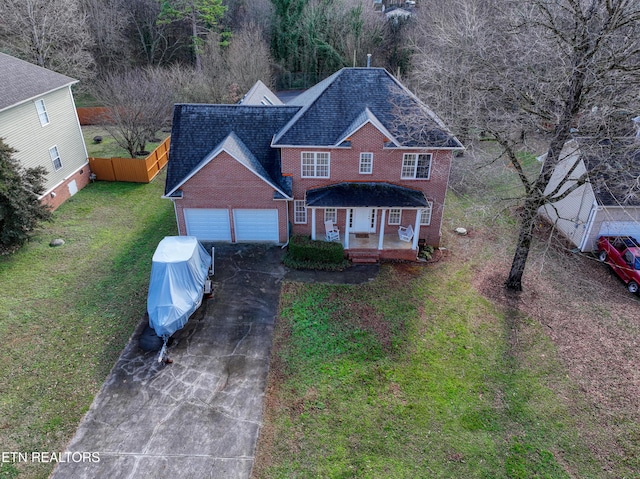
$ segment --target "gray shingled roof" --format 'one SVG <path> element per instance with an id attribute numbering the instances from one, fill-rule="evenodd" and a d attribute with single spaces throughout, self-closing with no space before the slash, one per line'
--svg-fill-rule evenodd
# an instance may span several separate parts
<path id="1" fill-rule="evenodd" d="M 575 138 L 579 146 L 581 155 L 589 174 L 589 181 L 599 204 L 605 206 L 640 206 L 640 185 L 637 184 L 640 177 L 640 141 L 634 138 L 621 138 L 601 140 L 597 140 L 590 138 Z"/>
<path id="2" fill-rule="evenodd" d="M 165 189 L 165 194 L 171 193 L 218 147 L 233 133 L 248 152 L 243 153 L 246 158 L 250 156 L 260 163 L 262 172 L 267 175 L 267 180 L 281 187 L 283 191 L 290 193 L 291 183 L 281 176 L 279 150 L 270 146 L 275 133 L 284 126 L 300 107 L 278 106 L 186 104 L 176 104 L 174 110 L 170 151 Z"/>
<path id="3" fill-rule="evenodd" d="M 345 131 L 368 109 L 393 136 L 399 146 L 422 148 L 462 148 L 461 144 L 446 128 L 439 118 L 383 68 L 344 68 L 305 92 L 288 104 L 301 106 L 300 110 L 284 129 L 274 139 L 274 146 L 302 145 L 309 146 L 332 146 L 337 145 Z"/>
<path id="4" fill-rule="evenodd" d="M 0 53 L 0 93 L 0 111 L 58 89 L 77 83 L 77 80 L 19 59 L 6 54 Z"/>
<path id="5" fill-rule="evenodd" d="M 392 207 L 425 207 L 429 204 L 422 191 L 416 190 L 387 183 L 369 182 L 345 182 L 306 191 L 306 207 L 313 207 Z"/>
<path id="6" fill-rule="evenodd" d="M 388 146 L 451 148 L 461 149 L 462 145 L 427 107 L 382 68 L 345 68 L 319 83 L 284 106 L 181 104 L 175 105 L 171 141 L 170 160 L 168 166 L 165 194 L 172 194 L 233 132 L 249 154 L 242 153 L 244 159 L 254 158 L 263 168 L 254 167 L 254 171 L 265 172 L 263 176 L 289 195 L 291 190 L 291 180 L 281 176 L 279 147 L 287 145 L 300 146 L 335 146 L 368 121 L 392 138 Z"/>

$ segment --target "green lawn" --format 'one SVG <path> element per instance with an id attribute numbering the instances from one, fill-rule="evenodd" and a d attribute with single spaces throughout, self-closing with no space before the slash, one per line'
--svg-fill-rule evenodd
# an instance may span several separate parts
<path id="1" fill-rule="evenodd" d="M 115 139 L 104 127 L 95 125 L 82 126 L 83 134 L 89 157 L 108 158 L 114 157 L 129 158 L 129 153 L 123 148 L 118 145 Z M 158 132 L 156 136 L 162 141 L 158 142 L 148 142 L 145 147 L 150 153 L 170 134 L 166 132 Z M 93 141 L 96 136 L 100 136 L 102 140 L 99 144 Z"/>
<path id="2" fill-rule="evenodd" d="M 454 162 L 453 183 L 445 208 L 444 243 L 448 250 L 443 261 L 427 265 L 384 264 L 379 277 L 369 284 L 354 286 L 284 283 L 276 329 L 264 417 L 252 479 L 291 478 L 439 478 L 532 479 L 639 478 L 640 465 L 640 425 L 634 403 L 609 411 L 599 408 L 613 402 L 610 393 L 603 389 L 588 397 L 584 385 L 616 383 L 623 378 L 589 378 L 589 370 L 566 369 L 573 358 L 564 357 L 552 340 L 544 320 L 535 320 L 519 311 L 490 301 L 480 293 L 475 275 L 508 270 L 517 230 L 513 212 L 522 188 L 510 167 L 492 160 L 491 144 L 483 161 L 466 154 Z M 581 274 L 580 257 L 569 258 L 566 251 L 547 251 L 547 245 L 537 242 L 532 251 L 525 286 L 534 290 L 522 297 L 531 299 L 557 288 L 567 293 L 549 297 L 548 308 L 582 313 L 591 330 L 610 326 L 598 326 L 603 315 L 615 317 L 616 300 L 604 303 L 580 282 L 573 282 L 572 274 Z M 534 174 L 540 167 L 532 154 L 524 158 L 526 168 Z M 449 232 L 460 225 L 470 230 L 469 237 L 460 238 Z M 585 338 L 575 338 L 583 347 Z"/>
<path id="3" fill-rule="evenodd" d="M 497 309 L 470 287 L 472 267 L 449 262 L 427 267 L 384 266 L 379 277 L 371 284 L 356 286 L 305 285 L 288 283 L 283 290 L 270 383 L 272 389 L 254 478 L 322 477 L 327 478 L 596 478 L 600 471 L 588 447 L 578 435 L 574 419 L 556 392 L 562 390 L 571 395 L 572 388 L 553 347 L 537 322 Z M 565 469 L 574 471 L 573 477 L 565 473 Z"/>
<path id="4" fill-rule="evenodd" d="M 162 237 L 176 233 L 171 201 L 161 199 L 165 176 L 162 172 L 151 184 L 95 182 L 82 190 L 54 212 L 54 221 L 40 229 L 32 241 L 12 256 L 0 257 L 0 336 L 4 343 L 0 352 L 0 423 L 0 452 L 63 451 L 134 329 L 144 315 L 152 254 Z M 52 469 L 49 465 L 0 463 L 0 477 L 46 478 Z M 48 243 L 55 238 L 65 239 L 65 245 L 55 248 Z"/>

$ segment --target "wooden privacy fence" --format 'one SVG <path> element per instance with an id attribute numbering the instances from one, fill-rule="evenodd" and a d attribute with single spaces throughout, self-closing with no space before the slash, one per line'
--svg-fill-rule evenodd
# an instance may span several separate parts
<path id="1" fill-rule="evenodd" d="M 77 107 L 76 109 L 79 121 L 81 125 L 99 125 L 103 124 L 106 116 L 108 115 L 109 109 L 105 107 Z"/>
<path id="2" fill-rule="evenodd" d="M 170 137 L 167 137 L 150 155 L 145 158 L 89 158 L 90 169 L 97 180 L 148 183 L 158 174 L 167 163 L 170 143 Z"/>

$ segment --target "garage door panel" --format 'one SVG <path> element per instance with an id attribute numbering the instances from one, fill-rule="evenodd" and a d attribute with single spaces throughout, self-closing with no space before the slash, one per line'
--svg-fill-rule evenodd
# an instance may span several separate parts
<path id="1" fill-rule="evenodd" d="M 235 236 L 237 242 L 246 241 L 254 241 L 275 242 L 279 242 L 278 212 L 276 209 L 238 209 L 233 211 L 234 219 Z"/>
<path id="2" fill-rule="evenodd" d="M 226 209 L 185 208 L 183 209 L 187 235 L 194 236 L 203 241 L 231 241 L 231 233 L 229 217 L 229 211 Z"/>

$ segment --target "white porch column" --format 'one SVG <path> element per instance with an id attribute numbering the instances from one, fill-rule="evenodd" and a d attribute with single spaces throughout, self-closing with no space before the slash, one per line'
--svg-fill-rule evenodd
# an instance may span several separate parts
<path id="1" fill-rule="evenodd" d="M 345 218 L 346 218 L 344 232 L 345 230 L 344 249 L 349 249 L 349 226 L 350 222 L 351 210 L 350 208 L 347 208 Z"/>
<path id="2" fill-rule="evenodd" d="M 311 223 L 312 221 L 311 227 L 312 225 L 311 232 L 311 238 L 312 240 L 316 240 L 316 208 L 312 208 L 311 211 Z"/>
<path id="3" fill-rule="evenodd" d="M 422 212 L 422 210 L 416 210 L 416 219 L 414 229 L 414 235 L 412 245 L 412 249 L 417 249 L 418 245 L 419 236 L 420 224 L 420 220 Z"/>
<path id="4" fill-rule="evenodd" d="M 383 249 L 384 235 L 384 230 L 386 219 L 386 214 L 387 210 L 386 209 L 382 209 L 382 213 L 380 225 L 380 231 L 379 238 L 378 249 L 381 250 Z"/>

